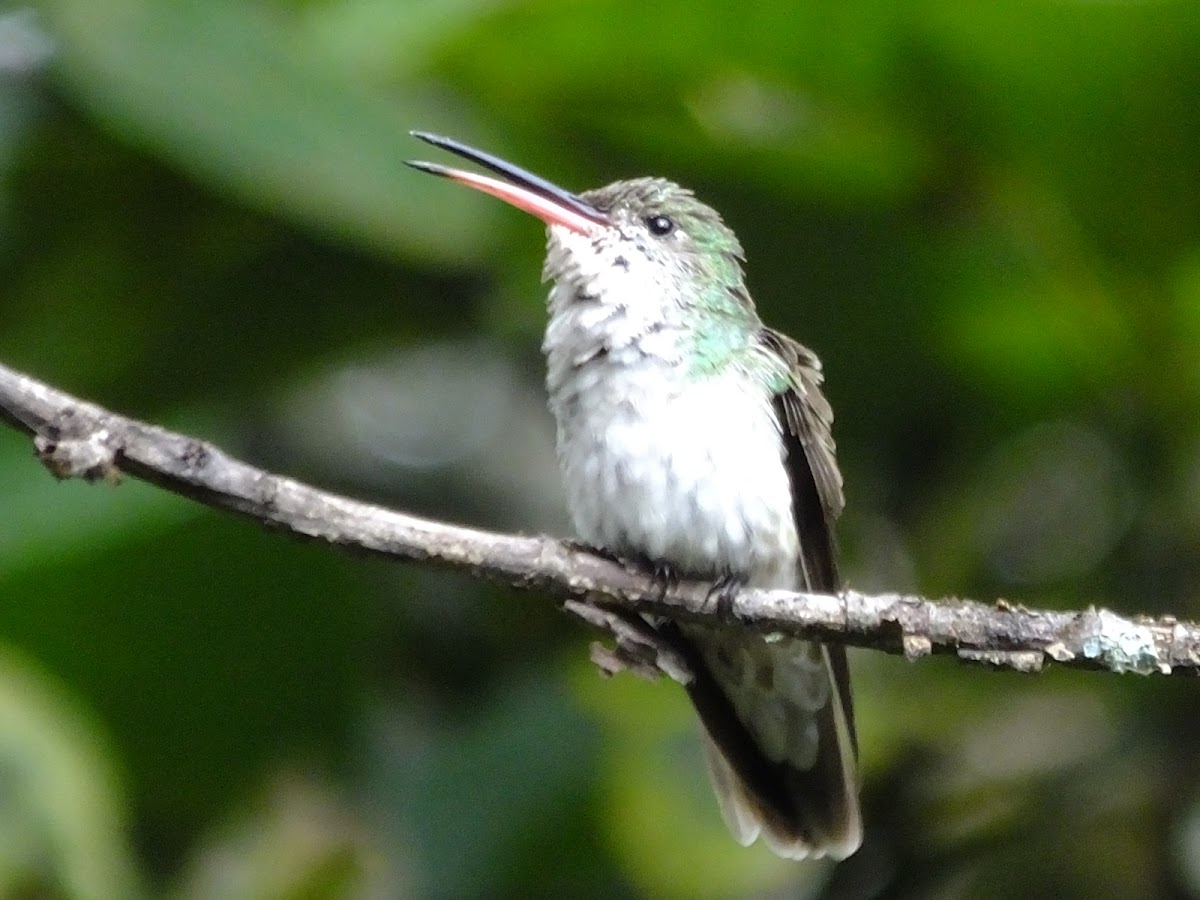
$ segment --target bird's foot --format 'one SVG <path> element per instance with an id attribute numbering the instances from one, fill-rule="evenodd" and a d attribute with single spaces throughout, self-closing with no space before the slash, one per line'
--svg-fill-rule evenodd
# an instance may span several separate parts
<path id="1" fill-rule="evenodd" d="M 657 601 L 662 603 L 668 592 L 679 584 L 680 578 L 678 571 L 670 564 L 639 555 L 631 557 L 620 555 L 606 548 L 595 546 L 574 538 L 566 538 L 561 541 L 569 550 L 587 553 L 621 565 L 630 572 L 644 574 L 649 573 L 653 588 L 657 593 Z"/>
<path id="2" fill-rule="evenodd" d="M 725 617 L 731 617 L 733 613 L 733 602 L 739 592 L 748 585 L 749 579 L 747 574 L 730 570 L 725 570 L 712 586 L 707 594 L 707 603 L 715 602 L 718 613 Z"/>
<path id="3" fill-rule="evenodd" d="M 679 585 L 680 579 L 678 571 L 668 563 L 660 561 L 652 561 L 648 564 L 652 574 L 652 581 L 658 592 L 658 602 L 664 601 L 668 592 Z"/>
<path id="4" fill-rule="evenodd" d="M 572 551 L 586 553 L 628 567 L 630 562 L 607 548 L 596 546 L 575 538 L 564 538 L 560 541 L 566 548 Z"/>

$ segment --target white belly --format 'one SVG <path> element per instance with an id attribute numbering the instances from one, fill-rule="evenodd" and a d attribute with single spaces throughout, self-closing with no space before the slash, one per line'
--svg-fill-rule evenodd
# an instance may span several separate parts
<path id="1" fill-rule="evenodd" d="M 794 587 L 796 575 L 797 539 L 781 439 L 768 397 L 743 374 L 733 371 L 692 381 L 672 382 L 658 372 L 609 370 L 604 389 L 579 392 L 553 405 L 558 422 L 559 453 L 573 519 L 580 538 L 593 545 L 670 564 L 685 576 L 714 577 L 727 571 L 748 576 L 756 587 Z"/>

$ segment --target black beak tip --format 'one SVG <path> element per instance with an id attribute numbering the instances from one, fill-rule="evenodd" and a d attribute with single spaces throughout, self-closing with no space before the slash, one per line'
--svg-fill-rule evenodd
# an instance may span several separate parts
<path id="1" fill-rule="evenodd" d="M 405 160 L 404 164 L 419 171 L 435 175 L 444 176 L 449 173 L 446 167 L 433 163 L 415 160 Z"/>
<path id="2" fill-rule="evenodd" d="M 440 148 L 444 148 L 457 143 L 451 139 L 437 134 L 421 130 L 410 130 L 409 134 L 414 137 L 427 143 Z"/>

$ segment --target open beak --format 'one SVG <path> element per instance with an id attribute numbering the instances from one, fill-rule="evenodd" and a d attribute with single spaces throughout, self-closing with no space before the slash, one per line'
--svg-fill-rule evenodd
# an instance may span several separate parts
<path id="1" fill-rule="evenodd" d="M 422 161 L 406 161 L 408 165 L 421 171 L 447 178 L 492 195 L 539 218 L 548 224 L 562 226 L 582 234 L 588 234 L 609 223 L 608 216 L 573 194 L 506 161 L 446 137 L 414 130 L 412 136 L 471 161 L 504 177 L 504 181 L 485 175 Z"/>

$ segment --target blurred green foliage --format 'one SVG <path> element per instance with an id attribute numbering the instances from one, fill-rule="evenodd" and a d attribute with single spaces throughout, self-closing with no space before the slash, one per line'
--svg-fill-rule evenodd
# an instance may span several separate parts
<path id="1" fill-rule="evenodd" d="M 1183 2 L 856 3 L 411 0 L 47 0 L 0 12 L 0 360 L 112 407 L 205 436 L 262 465 L 353 494 L 446 519 L 528 531 L 568 532 L 540 387 L 541 228 L 501 204 L 404 169 L 402 159 L 431 152 L 406 136 L 410 127 L 450 133 L 578 190 L 636 174 L 663 174 L 690 186 L 722 212 L 747 247 L 751 287 L 766 320 L 815 348 L 825 361 L 850 502 L 841 535 L 854 586 L 1200 617 L 1200 5 Z M 441 573 L 343 557 L 215 514 L 144 485 L 56 484 L 33 463 L 26 439 L 0 432 L 0 897 L 1056 896 L 1200 896 L 1200 701 L 1190 684 L 1054 672 L 1035 678 L 856 654 L 868 835 L 864 849 L 841 867 L 787 864 L 728 839 L 710 797 L 685 700 L 673 686 L 594 677 L 583 631 L 546 602 Z"/>

